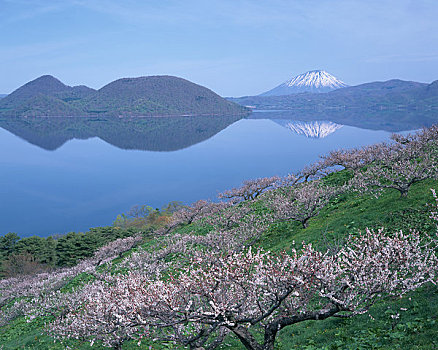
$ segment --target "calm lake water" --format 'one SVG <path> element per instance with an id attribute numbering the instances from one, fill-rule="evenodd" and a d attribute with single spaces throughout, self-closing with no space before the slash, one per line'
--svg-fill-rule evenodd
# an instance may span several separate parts
<path id="1" fill-rule="evenodd" d="M 0 121 L 0 234 L 15 232 L 23 237 L 35 234 L 43 236 L 72 231 L 84 231 L 91 227 L 111 225 L 117 215 L 127 211 L 134 205 L 148 204 L 154 207 L 161 207 L 172 200 L 189 204 L 199 199 L 216 199 L 217 194 L 226 189 L 237 186 L 245 179 L 286 174 L 300 169 L 305 165 L 317 160 L 318 156 L 334 149 L 358 146 L 388 140 L 390 132 L 322 122 L 297 122 L 286 118 L 277 119 L 273 116 L 258 114 L 255 119 L 224 118 L 217 120 L 211 118 L 180 118 L 174 121 L 167 118 L 143 118 L 139 120 L 67 118 L 61 121 L 54 118 L 25 119 Z"/>

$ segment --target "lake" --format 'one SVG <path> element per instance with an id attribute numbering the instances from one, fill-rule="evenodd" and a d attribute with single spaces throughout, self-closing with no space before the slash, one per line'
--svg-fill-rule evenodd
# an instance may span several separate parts
<path id="1" fill-rule="evenodd" d="M 284 175 L 296 171 L 331 150 L 370 144 L 390 139 L 391 130 L 374 130 L 324 121 L 312 121 L 298 115 L 278 115 L 274 113 L 255 113 L 248 118 L 220 117 L 145 118 L 25 118 L 0 120 L 0 234 L 15 232 L 22 237 L 33 235 L 45 236 L 73 231 L 85 231 L 91 227 L 111 225 L 118 214 L 126 212 L 133 206 L 145 204 L 159 208 L 172 200 L 189 204 L 199 199 L 215 199 L 219 192 L 240 185 L 242 180 L 275 175 Z"/>

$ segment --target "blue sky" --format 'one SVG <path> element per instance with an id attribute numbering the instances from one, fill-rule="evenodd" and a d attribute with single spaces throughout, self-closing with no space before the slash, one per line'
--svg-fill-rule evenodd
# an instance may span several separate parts
<path id="1" fill-rule="evenodd" d="M 288 0 L 188 0 L 180 1 L 164 0 L 124 1 L 102 0 L 0 0 L 0 93 L 9 93 L 24 83 L 44 74 L 52 74 L 68 85 L 84 84 L 97 89 L 117 78 L 164 74 L 179 76 L 208 87 L 223 96 L 237 96 L 257 94 L 267 90 L 297 74 L 314 69 L 324 69 L 352 86 L 364 82 L 396 78 L 426 82 L 438 79 L 438 0 Z"/>

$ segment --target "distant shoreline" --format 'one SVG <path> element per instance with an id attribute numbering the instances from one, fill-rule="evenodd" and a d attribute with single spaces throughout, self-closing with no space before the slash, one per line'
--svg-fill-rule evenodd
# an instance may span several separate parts
<path id="1" fill-rule="evenodd" d="M 122 119 L 153 118 L 165 118 L 170 117 L 168 118 L 183 117 L 218 117 L 247 116 L 251 114 L 251 110 L 250 112 L 235 114 L 185 114 L 163 115 L 156 115 L 132 116 L 126 115 L 122 116 L 102 115 L 94 115 L 74 116 L 76 115 L 68 116 L 46 116 L 42 115 L 38 116 L 20 116 L 4 115 L 0 115 L 0 118 L 60 118 L 117 118 Z"/>

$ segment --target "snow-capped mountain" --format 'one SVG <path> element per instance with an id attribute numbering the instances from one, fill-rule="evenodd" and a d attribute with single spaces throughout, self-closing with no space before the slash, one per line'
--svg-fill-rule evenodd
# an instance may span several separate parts
<path id="1" fill-rule="evenodd" d="M 290 120 L 278 119 L 271 119 L 276 123 L 290 130 L 296 134 L 303 135 L 309 138 L 324 138 L 333 133 L 342 127 L 343 125 L 338 124 L 328 121 L 315 121 L 307 122 Z"/>
<path id="2" fill-rule="evenodd" d="M 349 86 L 324 70 L 314 70 L 296 76 L 271 90 L 261 94 L 260 96 L 276 96 L 308 92 L 316 93 L 327 92 Z"/>

